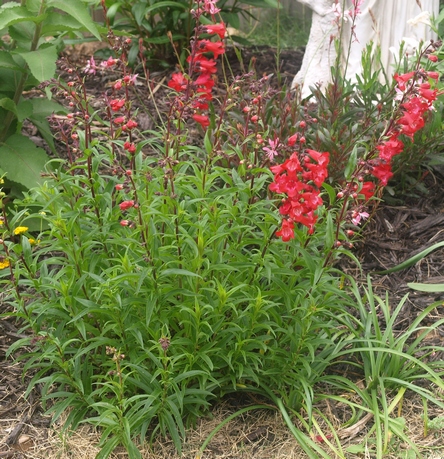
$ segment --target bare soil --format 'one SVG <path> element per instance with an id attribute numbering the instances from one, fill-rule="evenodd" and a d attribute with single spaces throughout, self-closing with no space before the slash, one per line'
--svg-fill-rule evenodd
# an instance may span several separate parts
<path id="1" fill-rule="evenodd" d="M 62 420 L 52 427 L 41 405 L 37 387 L 26 399 L 25 394 L 30 375 L 23 375 L 23 365 L 6 356 L 7 349 L 15 341 L 23 337 L 15 320 L 0 315 L 0 458 L 30 458 L 91 459 L 98 453 L 97 443 L 100 437 L 92 428 L 85 426 L 69 436 L 61 431 Z M 396 265 L 433 244 L 444 240 L 444 173 L 434 170 L 424 177 L 422 190 L 410 189 L 399 197 L 400 205 L 381 204 L 366 229 L 364 239 L 357 245 L 356 256 L 361 260 L 365 273 L 379 271 Z M 236 459 L 302 458 L 306 457 L 284 423 L 279 413 L 271 409 L 247 413 L 226 424 L 214 437 L 202 457 Z M 408 292 L 409 297 L 403 309 L 397 326 L 400 332 L 407 327 L 425 307 L 436 301 L 444 300 L 443 294 L 426 294 L 410 291 L 407 282 L 444 283 L 444 250 L 440 248 L 409 269 L 387 275 L 372 275 L 377 294 L 384 296 L 387 291 L 394 306 Z M 149 459 L 190 459 L 198 457 L 198 450 L 213 429 L 240 407 L 257 402 L 247 396 L 241 401 L 231 398 L 218 403 L 207 418 L 201 420 L 189 431 L 182 456 L 175 453 L 172 443 L 166 440 L 158 441 L 150 448 L 145 447 L 143 457 Z M 304 50 L 283 50 L 277 65 L 276 50 L 267 47 L 243 49 L 241 64 L 233 50 L 228 53 L 230 66 L 234 74 L 239 74 L 254 65 L 259 75 L 270 75 L 288 85 L 300 66 Z M 426 452 L 426 458 L 435 459 L 444 457 L 444 429 L 435 430 L 423 437 L 422 401 L 414 397 L 405 401 L 402 414 L 406 418 L 411 439 Z M 171 73 L 170 71 L 153 72 L 151 76 L 154 83 L 152 95 L 143 95 L 143 105 L 150 105 L 150 98 L 155 97 L 158 104 L 162 103 L 164 85 Z M 155 116 L 146 116 L 141 112 L 138 119 L 141 129 L 151 129 L 155 124 Z M 344 445 L 357 442 L 371 423 L 370 418 L 354 435 L 344 439 Z M 85 61 L 92 51 L 76 49 L 69 56 L 76 61 Z M 444 329 L 439 327 L 434 335 L 429 337 L 431 345 L 443 343 Z M 404 458 L 405 445 L 397 445 L 386 457 Z M 443 317 L 444 309 L 441 305 L 427 318 L 431 323 Z M 332 417 L 332 424 L 339 429 L 347 413 L 335 413 Z M 0 292 L 0 314 L 8 312 L 9 306 L 4 300 L 6 292 Z M 101 94 L 105 82 L 97 80 L 95 90 L 98 98 Z M 431 409 L 429 417 L 444 415 Z M 332 410 L 332 406 L 319 406 L 320 411 Z M 127 457 L 124 453 L 115 452 L 114 457 Z M 38 135 L 31 129 L 30 136 Z"/>

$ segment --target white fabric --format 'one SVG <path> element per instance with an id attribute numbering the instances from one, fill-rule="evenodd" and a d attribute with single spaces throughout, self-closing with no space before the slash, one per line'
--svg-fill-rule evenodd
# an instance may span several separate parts
<path id="1" fill-rule="evenodd" d="M 388 77 L 393 75 L 393 67 L 398 59 L 401 42 L 405 42 L 404 49 L 413 54 L 415 42 L 428 41 L 436 38 L 430 27 L 421 21 L 426 20 L 427 12 L 438 17 L 439 11 L 439 0 L 363 0 L 361 7 L 362 12 L 357 18 L 354 32 L 357 40 L 351 36 L 350 22 L 344 23 L 344 29 L 342 33 L 343 57 L 347 56 L 350 38 L 352 41 L 346 73 L 347 78 L 355 81 L 355 75 L 361 71 L 361 58 L 363 50 L 369 42 L 373 42 L 373 46 L 380 45 L 382 65 Z M 332 36 L 339 36 L 338 26 L 335 22 L 336 17 L 332 6 L 335 0 L 297 0 L 307 5 L 313 10 L 310 34 L 301 68 L 292 82 L 292 87 L 302 85 L 302 98 L 310 95 L 309 87 L 319 83 L 322 89 L 331 79 L 330 67 L 335 64 L 336 54 Z M 346 0 L 346 9 L 351 7 L 352 0 Z M 339 0 L 341 6 L 344 0 Z M 394 55 L 391 49 L 395 51 Z"/>

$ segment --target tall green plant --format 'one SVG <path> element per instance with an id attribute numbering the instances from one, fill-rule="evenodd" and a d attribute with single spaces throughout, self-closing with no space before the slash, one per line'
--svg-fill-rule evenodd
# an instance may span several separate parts
<path id="1" fill-rule="evenodd" d="M 41 83 L 54 77 L 59 50 L 63 45 L 62 38 L 68 34 L 88 31 L 100 40 L 100 35 L 82 0 L 74 0 L 67 2 L 59 0 L 23 0 L 19 3 L 15 2 L 3 3 L 0 7 L 0 108 L 0 175 L 6 175 L 6 187 L 10 189 L 9 195 L 17 195 L 21 191 L 42 182 L 41 175 L 48 158 L 44 150 L 38 147 L 26 136 L 21 133 L 23 122 L 27 119 L 35 125 L 51 149 L 55 154 L 55 148 L 52 134 L 46 118 L 54 112 L 64 112 L 63 107 L 51 100 L 49 92 L 45 97 L 25 97 L 24 93 L 36 88 Z"/>

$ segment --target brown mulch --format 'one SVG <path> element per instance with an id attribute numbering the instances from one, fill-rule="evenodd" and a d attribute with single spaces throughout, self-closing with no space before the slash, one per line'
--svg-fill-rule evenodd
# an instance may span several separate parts
<path id="1" fill-rule="evenodd" d="M 0 458 L 93 458 L 98 451 L 93 445 L 99 438 L 90 428 L 68 439 L 49 427 L 49 418 L 44 416 L 37 391 L 32 392 L 28 398 L 24 398 L 29 376 L 22 377 L 23 365 L 5 356 L 8 347 L 16 340 L 24 336 L 13 319 L 0 316 Z M 402 205 L 381 204 L 372 220 L 366 228 L 365 239 L 357 244 L 356 254 L 362 263 L 364 273 L 374 273 L 394 266 L 437 242 L 444 241 L 444 174 L 436 171 L 436 175 L 425 177 L 427 192 L 407 190 L 413 195 L 404 197 Z M 227 425 L 212 441 L 204 458 L 305 458 L 276 412 L 271 411 L 246 415 Z M 405 270 L 387 275 L 372 274 L 375 291 L 382 297 L 388 292 L 395 306 L 406 293 L 411 293 L 401 313 L 400 326 L 407 326 L 417 317 L 418 313 L 435 301 L 444 301 L 444 295 L 413 292 L 407 286 L 408 282 L 444 283 L 444 249 L 438 249 L 419 263 Z M 282 83 L 289 85 L 300 65 L 303 54 L 302 50 L 283 50 L 277 65 L 275 50 L 267 47 L 241 49 L 243 64 L 239 62 L 235 50 L 229 50 L 227 54 L 233 74 L 238 74 L 254 66 L 259 75 L 272 75 L 276 80 L 279 73 Z M 215 408 L 212 419 L 205 419 L 198 423 L 185 446 L 184 458 L 194 458 L 199 447 L 214 427 L 234 410 L 227 404 L 222 404 Z M 164 94 L 163 88 L 171 71 L 160 71 L 151 75 L 154 81 L 152 94 L 144 94 L 134 102 L 136 106 L 152 108 L 151 96 L 160 104 Z M 147 458 L 176 458 L 171 444 L 154 444 L 154 450 L 145 454 Z M 152 129 L 157 121 L 154 109 L 140 111 L 138 121 L 142 130 Z M 421 426 L 421 402 L 413 399 L 407 407 L 411 412 L 409 419 L 418 418 L 412 425 Z M 430 323 L 443 317 L 444 309 L 440 305 L 429 317 Z M 96 95 L 100 97 L 107 82 L 96 78 Z M 428 440 L 438 447 L 444 443 L 441 432 Z M 436 334 L 429 339 L 441 344 L 444 334 L 444 330 L 438 329 Z M 9 307 L 3 300 L 0 291 L 0 314 L 5 313 Z M 86 60 L 90 55 L 85 50 L 80 57 L 72 53 L 70 58 Z M 421 434 L 413 428 L 412 436 Z"/>

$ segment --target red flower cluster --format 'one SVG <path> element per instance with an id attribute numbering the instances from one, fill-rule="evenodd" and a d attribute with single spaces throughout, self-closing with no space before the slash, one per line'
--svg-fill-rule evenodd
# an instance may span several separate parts
<path id="1" fill-rule="evenodd" d="M 215 83 L 213 76 L 216 72 L 216 59 L 225 52 L 225 47 L 222 41 L 212 41 L 208 39 L 199 39 L 193 43 L 191 55 L 187 59 L 189 70 L 187 76 L 180 72 L 173 74 L 168 86 L 178 92 L 185 94 L 187 98 L 192 100 L 192 107 L 196 110 L 193 119 L 205 129 L 210 123 L 209 117 L 201 112 L 207 110 L 212 99 L 212 89 Z M 221 40 L 224 38 L 226 30 L 224 23 L 200 26 L 197 32 L 218 35 Z M 212 58 L 207 56 L 212 54 Z"/>
<path id="2" fill-rule="evenodd" d="M 300 223 L 309 228 L 309 234 L 313 233 L 317 217 L 314 212 L 322 203 L 319 190 L 328 175 L 327 167 L 329 162 L 329 152 L 321 153 L 313 150 L 307 149 L 302 157 L 295 152 L 281 165 L 272 166 L 271 170 L 274 174 L 274 181 L 270 186 L 270 190 L 287 195 L 282 204 L 279 210 L 280 214 L 289 217 L 283 220 L 281 230 L 277 231 L 276 235 L 281 237 L 284 242 L 294 238 L 294 222 Z"/>
<path id="3" fill-rule="evenodd" d="M 430 82 L 423 82 L 424 77 L 437 81 L 439 77 L 438 72 L 411 72 L 401 75 L 395 74 L 394 77 L 397 83 L 397 90 L 398 96 L 401 100 L 402 114 L 395 122 L 392 128 L 387 135 L 387 139 L 380 143 L 376 148 L 379 152 L 378 157 L 367 162 L 370 174 L 378 179 L 380 185 L 385 186 L 393 175 L 391 165 L 392 158 L 403 151 L 404 145 L 399 136 L 403 134 L 413 139 L 414 134 L 424 126 L 425 122 L 424 117 L 425 113 L 433 108 L 433 102 L 436 100 L 438 91 L 431 88 Z M 368 189 L 367 193 L 361 192 L 367 199 L 368 195 Z"/>

